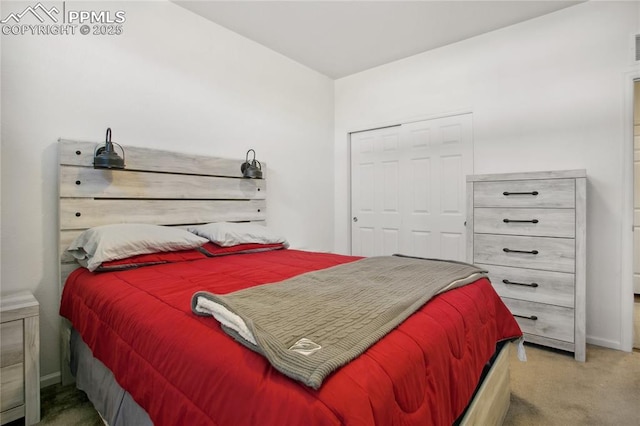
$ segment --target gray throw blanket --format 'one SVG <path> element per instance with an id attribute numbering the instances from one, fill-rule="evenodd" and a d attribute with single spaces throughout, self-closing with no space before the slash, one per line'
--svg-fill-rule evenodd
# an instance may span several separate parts
<path id="1" fill-rule="evenodd" d="M 201 292 L 195 293 L 192 298 L 192 311 L 198 315 L 213 315 L 222 323 L 223 329 L 241 343 L 266 357 L 277 370 L 318 390 L 324 378 L 338 368 L 355 358 L 401 323 L 436 294 L 470 283 L 483 276 L 484 271 L 466 263 L 393 256 L 368 258 L 297 276 L 278 283 L 258 286 L 223 295 Z"/>

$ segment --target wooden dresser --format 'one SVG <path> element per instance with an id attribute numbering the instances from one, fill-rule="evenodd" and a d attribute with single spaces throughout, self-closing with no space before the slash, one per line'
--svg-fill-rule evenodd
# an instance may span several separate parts
<path id="1" fill-rule="evenodd" d="M 14 294 L 0 297 L 0 318 L 1 322 L 0 339 L 0 379 L 1 383 L 0 394 L 0 424 L 4 424 L 24 416 L 26 426 L 40 422 L 40 385 L 39 340 L 39 303 L 30 292 L 22 292 Z"/>
<path id="2" fill-rule="evenodd" d="M 576 360 L 585 361 L 586 284 L 585 275 L 586 237 L 586 173 L 582 170 L 476 175 L 467 177 L 467 260 L 488 270 L 493 286 L 514 315 L 525 335 L 525 341 L 574 352 Z"/>

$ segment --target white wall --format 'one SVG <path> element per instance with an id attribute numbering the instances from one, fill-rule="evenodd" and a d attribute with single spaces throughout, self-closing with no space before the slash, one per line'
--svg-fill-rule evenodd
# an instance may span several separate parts
<path id="1" fill-rule="evenodd" d="M 67 2 L 67 7 L 88 10 L 125 10 L 127 19 L 121 36 L 2 36 L 2 118 L 2 213 L 1 292 L 6 293 L 21 289 L 30 289 L 41 303 L 41 374 L 54 381 L 59 370 L 58 318 L 59 294 L 57 279 L 57 142 L 58 137 L 101 142 L 108 126 L 113 129 L 113 140 L 125 146 L 143 146 L 241 159 L 249 148 L 255 148 L 258 159 L 268 163 L 269 188 L 268 221 L 277 231 L 287 235 L 293 246 L 329 251 L 333 245 L 333 133 L 333 81 L 321 75 L 168 2 Z M 19 12 L 31 2 L 14 5 L 3 2 L 3 15 L 14 9 Z"/>
<path id="2" fill-rule="evenodd" d="M 632 54 L 632 37 L 638 30 L 638 2 L 588 2 L 533 20 L 337 80 L 335 92 L 336 251 L 349 253 L 348 132 L 389 124 L 460 112 L 473 112 L 475 173 L 490 173 L 585 168 L 588 174 L 588 240 L 587 327 L 588 341 L 610 347 L 628 349 L 624 329 L 630 329 L 631 318 L 621 314 L 621 304 L 632 302 L 627 277 L 620 273 L 627 266 L 621 263 L 621 240 L 630 239 L 630 229 L 622 229 L 624 214 L 621 209 L 627 201 L 629 187 L 623 172 L 628 157 L 625 125 L 632 123 L 627 118 L 626 93 L 631 87 L 629 75 L 636 70 Z"/>

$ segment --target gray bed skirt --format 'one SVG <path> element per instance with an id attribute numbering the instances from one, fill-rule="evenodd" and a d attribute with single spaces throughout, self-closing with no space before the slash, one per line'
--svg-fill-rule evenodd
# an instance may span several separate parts
<path id="1" fill-rule="evenodd" d="M 71 371 L 76 380 L 76 387 L 86 393 L 88 398 L 106 423 L 110 426 L 125 426 L 129 425 L 144 426 L 154 425 L 148 415 L 117 382 L 113 374 L 102 362 L 95 358 L 76 330 L 72 328 L 70 343 L 70 352 L 71 356 L 70 363 Z"/>

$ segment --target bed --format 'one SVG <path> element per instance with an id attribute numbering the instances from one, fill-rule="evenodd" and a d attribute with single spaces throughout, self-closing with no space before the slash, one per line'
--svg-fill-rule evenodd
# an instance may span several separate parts
<path id="1" fill-rule="evenodd" d="M 294 278 L 308 272 L 355 264 L 362 259 L 351 256 L 303 251 L 277 246 L 262 250 L 254 248 L 220 254 L 187 249 L 168 260 L 131 269 L 118 268 L 98 273 L 79 267 L 64 249 L 87 229 L 116 223 L 147 224 L 184 228 L 214 222 L 263 222 L 266 218 L 266 173 L 264 179 L 240 179 L 240 161 L 127 147 L 127 169 L 122 171 L 94 170 L 91 166 L 95 143 L 60 140 L 60 247 L 62 296 L 64 381 L 74 380 L 85 391 L 108 424 L 210 424 L 214 425 L 245 424 L 391 425 L 396 424 L 501 424 L 509 404 L 508 343 L 522 335 L 516 323 L 485 277 L 437 295 L 356 358 L 327 375 L 317 389 L 286 376 L 261 355 L 227 335 L 213 317 L 194 315 L 191 295 L 202 290 L 222 294 Z"/>

